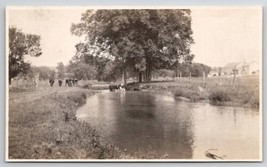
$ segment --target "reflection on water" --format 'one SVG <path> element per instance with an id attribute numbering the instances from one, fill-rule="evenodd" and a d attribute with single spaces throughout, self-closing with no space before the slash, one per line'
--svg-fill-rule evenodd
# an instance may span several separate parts
<path id="1" fill-rule="evenodd" d="M 125 93 L 111 93 L 99 94 L 88 98 L 86 105 L 82 106 L 77 112 L 77 117 L 89 123 L 100 132 L 103 137 L 131 153 L 138 151 L 153 151 L 160 155 L 168 155 L 168 158 L 175 159 L 207 159 L 204 153 L 210 149 L 216 149 L 222 155 L 226 155 L 226 159 L 259 159 L 259 113 L 249 109 L 229 107 L 220 107 L 212 106 L 206 103 L 193 103 L 176 100 L 171 94 L 165 93 L 137 92 L 127 92 Z"/>

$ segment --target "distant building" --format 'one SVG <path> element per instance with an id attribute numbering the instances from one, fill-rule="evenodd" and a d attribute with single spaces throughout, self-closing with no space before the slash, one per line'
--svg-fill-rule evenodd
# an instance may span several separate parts
<path id="1" fill-rule="evenodd" d="M 209 77 L 215 77 L 220 75 L 219 68 L 214 68 L 206 75 Z"/>
<path id="2" fill-rule="evenodd" d="M 259 65 L 254 61 L 252 62 L 241 62 L 229 63 L 224 66 L 225 67 L 219 68 L 213 68 L 208 75 L 208 77 L 221 76 L 219 75 L 226 76 L 230 76 L 234 75 L 234 71 L 235 71 L 237 76 L 241 76 L 252 75 L 259 74 Z"/>
<path id="3" fill-rule="evenodd" d="M 246 62 L 243 66 L 244 70 L 243 68 L 243 74 L 248 75 L 260 74 L 259 73 L 259 66 L 254 60 L 253 62 L 247 63 Z"/>

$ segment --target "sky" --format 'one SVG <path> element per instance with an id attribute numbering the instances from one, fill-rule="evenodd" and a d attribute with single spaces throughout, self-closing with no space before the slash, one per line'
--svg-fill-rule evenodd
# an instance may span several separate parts
<path id="1" fill-rule="evenodd" d="M 194 62 L 202 63 L 214 67 L 223 66 L 230 62 L 256 61 L 257 63 L 261 63 L 262 49 L 262 14 L 261 8 L 202 8 L 195 7 L 191 9 L 193 37 L 195 42 L 190 49 L 195 56 Z M 40 57 L 34 58 L 27 56 L 26 60 L 37 66 L 56 66 L 58 62 L 63 62 L 65 66 L 75 54 L 75 45 L 84 40 L 84 37 L 78 37 L 71 34 L 70 29 L 71 24 L 80 22 L 81 15 L 85 10 L 85 8 L 67 8 L 10 8 L 8 11 L 8 25 L 17 27 L 25 33 L 41 35 L 41 46 L 43 53 Z"/>

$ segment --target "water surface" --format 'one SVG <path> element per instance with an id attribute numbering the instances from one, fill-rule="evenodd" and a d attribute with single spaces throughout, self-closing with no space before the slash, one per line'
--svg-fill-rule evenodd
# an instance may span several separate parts
<path id="1" fill-rule="evenodd" d="M 77 110 L 77 115 L 78 119 L 83 120 L 91 124 L 100 134 L 104 139 L 110 141 L 131 154 L 138 152 L 152 153 L 172 159 L 209 159 L 204 153 L 209 150 L 221 156 L 225 159 L 259 159 L 259 113 L 251 109 L 232 107 L 223 107 L 213 106 L 207 103 L 195 103 L 183 101 L 175 98 L 171 93 L 135 92 L 109 92 L 88 97 L 86 104 Z"/>

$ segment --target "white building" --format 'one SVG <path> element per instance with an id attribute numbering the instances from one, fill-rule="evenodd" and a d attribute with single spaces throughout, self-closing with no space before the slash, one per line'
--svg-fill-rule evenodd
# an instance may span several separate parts
<path id="1" fill-rule="evenodd" d="M 230 76 L 234 75 L 234 71 L 238 77 L 239 76 L 254 75 L 259 74 L 259 65 L 254 61 L 250 62 L 241 62 L 229 63 L 224 66 L 225 67 L 219 68 L 215 68 L 209 72 L 208 77 L 221 76 L 219 75 L 226 76 Z"/>

